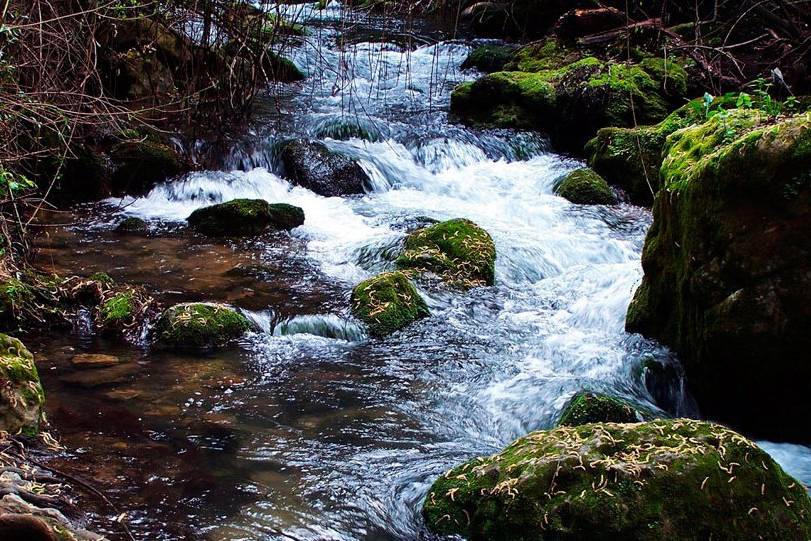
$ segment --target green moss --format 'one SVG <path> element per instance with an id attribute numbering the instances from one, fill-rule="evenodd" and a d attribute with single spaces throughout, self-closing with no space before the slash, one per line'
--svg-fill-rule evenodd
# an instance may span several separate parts
<path id="1" fill-rule="evenodd" d="M 33 304 L 35 300 L 35 291 L 32 286 L 16 278 L 11 278 L 0 284 L 0 318 L 7 327 L 14 325 Z"/>
<path id="2" fill-rule="evenodd" d="M 555 39 L 550 38 L 544 41 L 530 44 L 521 48 L 514 53 L 511 61 L 505 65 L 505 69 L 509 71 L 538 72 L 557 69 L 578 59 L 578 53 L 570 51 L 563 46 Z"/>
<path id="3" fill-rule="evenodd" d="M 0 334 L 0 429 L 12 433 L 23 432 L 30 435 L 35 434 L 44 420 L 43 410 L 45 398 L 33 356 L 20 341 L 4 334 Z"/>
<path id="4" fill-rule="evenodd" d="M 92 281 L 98 282 L 105 286 L 109 286 L 115 283 L 115 280 L 108 274 L 104 272 L 93 273 L 88 279 Z"/>
<path id="5" fill-rule="evenodd" d="M 702 172 L 704 167 L 713 162 L 724 153 L 728 153 L 733 145 L 727 144 L 736 142 L 741 145 L 741 136 L 748 133 L 759 124 L 768 120 L 765 114 L 757 110 L 736 109 L 714 116 L 705 122 L 676 132 L 668 138 L 661 173 L 664 183 L 669 190 L 675 190 L 683 187 Z M 759 137 L 763 132 L 756 132 L 754 137 Z"/>
<path id="6" fill-rule="evenodd" d="M 715 424 L 682 419 L 636 424 L 589 424 L 533 433 L 514 442 L 499 454 L 475 459 L 446 473 L 435 482 L 427 496 L 422 513 L 430 529 L 441 534 L 458 534 L 470 539 L 525 541 L 572 539 L 621 539 L 629 541 L 731 539 L 806 539 L 811 533 L 811 502 L 801 484 L 791 479 L 765 452 L 735 432 Z"/>
<path id="7" fill-rule="evenodd" d="M 611 204 L 616 202 L 614 195 L 605 180 L 591 169 L 578 169 L 565 176 L 555 188 L 555 193 L 575 204 L 596 205 L 602 205 Z"/>
<path id="8" fill-rule="evenodd" d="M 685 62 L 680 59 L 667 59 L 656 57 L 647 57 L 640 62 L 640 67 L 650 74 L 654 80 L 658 81 L 662 88 L 666 93 L 678 96 L 683 96 L 687 94 L 688 90 L 688 76 L 686 71 L 683 66 Z"/>
<path id="9" fill-rule="evenodd" d="M 270 204 L 263 200 L 243 199 L 236 199 L 231 201 L 196 210 L 188 218 L 189 225 L 201 233 L 211 236 L 244 236 L 257 235 L 270 228 L 280 230 L 289 230 L 304 224 L 304 214 L 301 208 L 286 204 Z"/>
<path id="10" fill-rule="evenodd" d="M 595 57 L 586 57 L 573 60 L 565 55 L 541 54 L 530 63 L 528 59 L 539 46 L 518 50 L 513 62 L 507 64 L 506 69 L 522 68 L 529 71 L 507 71 L 492 73 L 472 83 L 464 83 L 456 88 L 452 96 L 451 110 L 464 120 L 476 125 L 487 126 L 541 129 L 547 131 L 555 142 L 563 147 L 578 150 L 598 128 L 609 126 L 629 126 L 635 123 L 645 124 L 659 121 L 667 116 L 671 101 L 681 95 L 677 91 L 683 88 L 681 84 L 675 85 L 672 93 L 665 92 L 660 77 L 671 72 L 675 81 L 684 82 L 684 72 L 674 63 L 660 63 L 651 59 L 644 65 L 603 61 Z M 545 44 L 539 50 L 554 49 L 553 45 Z"/>
<path id="11" fill-rule="evenodd" d="M 592 423 L 602 422 L 623 423 L 635 423 L 643 420 L 641 413 L 625 401 L 608 395 L 583 392 L 579 392 L 572 397 L 565 407 L 558 422 L 558 426 L 577 426 Z"/>
<path id="12" fill-rule="evenodd" d="M 233 339 L 237 338 L 252 328 L 247 318 L 233 309 L 225 305 L 210 303 L 189 303 L 176 305 L 166 310 L 160 317 L 154 329 L 155 339 L 157 345 L 179 349 L 209 349 L 223 346 Z"/>
<path id="13" fill-rule="evenodd" d="M 494 284 L 496 251 L 494 241 L 486 231 L 467 219 L 455 219 L 436 224 L 416 231 L 408 236 L 405 242 L 405 249 L 395 262 L 399 268 L 433 272 L 439 275 L 448 283 L 456 287 L 468 288 Z"/>
<path id="14" fill-rule="evenodd" d="M 117 294 L 102 303 L 100 307 L 100 315 L 102 322 L 106 325 L 117 325 L 132 321 L 135 311 L 133 295 L 132 291 L 128 290 Z"/>
<path id="15" fill-rule="evenodd" d="M 654 194 L 662 187 L 659 172 L 662 163 L 664 147 L 668 136 L 677 130 L 706 121 L 703 100 L 696 99 L 681 107 L 669 115 L 659 124 L 634 128 L 620 128 L 612 127 L 600 129 L 595 138 L 588 142 L 585 149 L 590 167 L 610 182 L 622 188 L 635 203 L 648 205 L 652 204 Z M 734 105 L 734 101 L 727 98 L 717 98 L 717 107 L 725 110 Z"/>
<path id="16" fill-rule="evenodd" d="M 498 45 L 485 45 L 476 48 L 470 53 L 461 66 L 462 69 L 470 69 L 474 68 L 484 73 L 490 73 L 502 70 L 507 63 L 512 57 L 515 50 L 513 47 Z"/>
<path id="17" fill-rule="evenodd" d="M 367 325 L 370 333 L 374 336 L 382 337 L 401 329 L 421 318 L 430 315 L 428 307 L 406 275 L 401 272 L 388 272 L 362 282 L 353 289 L 351 300 L 353 314 Z"/>

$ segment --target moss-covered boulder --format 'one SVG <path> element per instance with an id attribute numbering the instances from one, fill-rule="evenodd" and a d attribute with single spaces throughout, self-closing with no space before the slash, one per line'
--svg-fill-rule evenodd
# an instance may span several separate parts
<path id="1" fill-rule="evenodd" d="M 110 182 L 110 192 L 114 195 L 139 195 L 145 193 L 156 184 L 178 174 L 184 169 L 182 159 L 176 150 L 168 144 L 150 139 L 144 140 L 130 140 L 119 143 L 112 147 L 110 155 L 113 165 L 113 170 Z"/>
<path id="2" fill-rule="evenodd" d="M 271 204 L 263 200 L 253 199 L 236 199 L 231 201 L 195 210 L 187 219 L 190 226 L 199 232 L 209 236 L 249 236 L 259 234 L 269 229 L 280 230 L 289 230 L 304 224 L 304 213 L 301 208 L 287 204 Z"/>
<path id="3" fill-rule="evenodd" d="M 512 56 L 516 49 L 514 46 L 500 45 L 483 45 L 473 49 L 461 65 L 461 69 L 475 69 L 484 73 L 490 73 L 502 70 L 507 63 L 511 60 Z"/>
<path id="4" fill-rule="evenodd" d="M 474 125 L 543 130 L 548 133 L 556 145 L 563 149 L 579 152 L 599 128 L 610 126 L 629 126 L 659 122 L 666 117 L 676 96 L 667 92 L 659 70 L 642 64 L 603 61 L 595 57 L 588 57 L 560 66 L 557 62 L 568 61 L 567 57 L 556 52 L 536 58 L 528 57 L 520 50 L 514 63 L 526 71 L 500 71 L 458 86 L 452 94 L 451 111 L 465 121 Z M 684 70 L 673 62 L 672 70 Z"/>
<path id="5" fill-rule="evenodd" d="M 371 335 L 378 337 L 383 337 L 403 328 L 419 319 L 430 315 L 428 307 L 406 275 L 401 272 L 388 272 L 362 282 L 353 289 L 351 297 L 351 307 L 354 315 L 366 324 Z"/>
<path id="6" fill-rule="evenodd" d="M 805 540 L 811 536 L 811 502 L 802 484 L 788 476 L 764 451 L 740 435 L 722 426 L 692 420 L 678 419 L 635 424 L 589 424 L 531 433 L 495 455 L 476 459 L 451 470 L 438 479 L 428 493 L 422 510 L 429 529 L 441 534 L 458 534 L 470 539 L 496 541 L 522 541 L 591 539 L 628 541 L 734 539 Z"/>
<path id="7" fill-rule="evenodd" d="M 577 426 L 590 423 L 604 422 L 619 423 L 635 423 L 643 420 L 643 416 L 639 411 L 624 400 L 603 394 L 586 392 L 577 392 L 568 402 L 564 408 L 558 423 L 559 426 Z"/>
<path id="8" fill-rule="evenodd" d="M 364 188 L 370 183 L 370 179 L 366 173 L 354 159 L 332 151 L 325 145 L 319 142 L 300 140 L 294 140 L 284 145 L 280 155 L 286 176 L 294 183 L 326 197 L 360 194 L 364 193 Z"/>
<path id="9" fill-rule="evenodd" d="M 808 439 L 811 432 L 811 403 L 806 398 L 811 390 L 811 363 L 807 363 L 811 344 L 811 235 L 811 114 L 774 119 L 757 110 L 733 110 L 695 126 L 676 131 L 667 140 L 661 174 L 663 188 L 656 196 L 653 221 L 642 254 L 644 277 L 629 308 L 625 328 L 662 341 L 680 355 L 689 385 L 704 414 L 766 437 Z"/>
<path id="10" fill-rule="evenodd" d="M 704 123 L 707 119 L 707 113 L 700 99 L 696 99 L 677 109 L 661 122 L 655 125 L 632 128 L 609 127 L 600 129 L 595 137 L 586 146 L 589 166 L 611 183 L 623 189 L 635 204 L 650 205 L 661 186 L 659 174 L 667 137 L 674 132 L 692 125 Z M 717 98 L 714 106 L 719 109 L 727 109 L 734 106 L 734 100 L 727 98 Z"/>
<path id="11" fill-rule="evenodd" d="M 403 253 L 397 258 L 396 263 L 399 268 L 423 272 L 432 272 L 440 276 L 447 284 L 465 289 L 487 285 L 494 285 L 496 249 L 492 238 L 486 231 L 468 219 L 454 219 L 426 227 L 409 234 L 405 241 Z"/>
<path id="12" fill-rule="evenodd" d="M 149 225 L 145 220 L 135 217 L 127 217 L 118 224 L 115 229 L 115 232 L 124 235 L 130 235 L 143 236 L 147 234 L 149 230 Z"/>
<path id="13" fill-rule="evenodd" d="M 252 329 L 252 325 L 246 317 L 227 305 L 212 303 L 186 303 L 173 306 L 162 313 L 155 326 L 154 331 L 155 344 L 161 347 L 180 349 L 206 350 L 221 347 Z"/>
<path id="14" fill-rule="evenodd" d="M 555 188 L 555 193 L 575 204 L 594 205 L 602 205 L 611 204 L 616 202 L 614 195 L 607 183 L 601 176 L 592 170 L 583 168 L 576 170 L 568 174 L 559 182 Z"/>
<path id="15" fill-rule="evenodd" d="M 42 388 L 33 356 L 19 340 L 4 334 L 0 334 L 0 430 L 14 434 L 20 432 L 31 434 L 37 433 L 44 418 L 44 409 L 45 396 Z"/>
<path id="16" fill-rule="evenodd" d="M 102 286 L 95 319 L 97 328 L 103 333 L 118 335 L 129 338 L 138 338 L 143 324 L 153 312 L 155 301 L 142 287 L 128 286 L 117 287 L 112 283 L 107 283 Z"/>

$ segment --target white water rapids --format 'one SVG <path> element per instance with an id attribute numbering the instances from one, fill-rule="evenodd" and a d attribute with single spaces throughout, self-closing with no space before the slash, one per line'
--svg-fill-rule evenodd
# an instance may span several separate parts
<path id="1" fill-rule="evenodd" d="M 233 152 L 229 172 L 197 172 L 158 187 L 144 198 L 125 200 L 123 213 L 158 222 L 181 222 L 196 208 L 241 197 L 294 204 L 305 210 L 306 222 L 290 234 L 306 242 L 306 255 L 327 280 L 338 284 L 347 297 L 354 284 L 392 266 L 388 254 L 421 217 L 444 219 L 466 216 L 490 232 L 497 246 L 496 285 L 466 293 L 425 291 L 433 316 L 385 340 L 369 340 L 346 310 L 328 314 L 302 314 L 267 333 L 258 333 L 245 344 L 262 378 L 259 385 L 223 396 L 218 406 L 240 410 L 246 431 L 237 459 L 255 465 L 255 474 L 244 483 L 262 496 L 239 513 L 204 525 L 215 539 L 274 538 L 279 530 L 301 539 L 415 539 L 422 530 L 419 507 L 432 480 L 447 468 L 477 455 L 493 453 L 528 431 L 551 426 L 567 398 L 580 389 L 611 392 L 661 414 L 638 375 L 639 362 L 647 356 L 672 363 L 668 352 L 654 343 L 624 332 L 625 310 L 641 277 L 640 252 L 651 218 L 648 211 L 629 205 L 586 207 L 571 204 L 552 193 L 556 178 L 583 164 L 547 151 L 539 136 L 508 131 L 477 132 L 448 121 L 449 92 L 457 82 L 475 77 L 458 69 L 471 46 L 449 41 L 409 50 L 387 43 L 362 41 L 342 49 L 336 44 L 344 11 L 332 3 L 323 13 L 308 5 L 285 7 L 300 20 L 312 17 L 311 34 L 290 53 L 308 77 L 283 106 L 282 127 L 257 131 Z M 357 158 L 374 181 L 373 190 L 361 197 L 323 198 L 282 178 L 274 153 L 280 141 L 301 136 L 319 138 L 334 150 Z M 811 479 L 807 447 L 766 443 L 766 448 L 790 471 L 808 483 Z M 356 118 L 379 137 L 379 141 L 335 140 L 318 136 L 343 119 Z M 288 417 L 268 419 L 257 403 L 285 404 Z M 261 325 L 268 314 L 252 314 Z"/>

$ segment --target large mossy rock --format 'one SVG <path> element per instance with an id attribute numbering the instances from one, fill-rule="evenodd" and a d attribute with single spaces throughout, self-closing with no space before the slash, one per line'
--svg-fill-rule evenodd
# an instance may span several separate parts
<path id="1" fill-rule="evenodd" d="M 406 275 L 401 272 L 388 272 L 362 282 L 354 288 L 351 297 L 351 305 L 353 314 L 367 325 L 371 335 L 378 337 L 383 337 L 403 328 L 423 317 L 430 315 L 428 307 Z"/>
<path id="2" fill-rule="evenodd" d="M 304 213 L 301 208 L 287 204 L 271 204 L 263 200 L 241 199 L 237 199 L 227 202 L 195 210 L 187 219 L 190 226 L 201 233 L 210 236 L 248 236 L 260 234 L 268 229 L 283 230 L 289 230 L 304 224 Z"/>
<path id="3" fill-rule="evenodd" d="M 146 193 L 156 184 L 180 173 L 184 168 L 181 158 L 177 151 L 166 143 L 150 140 L 139 140 L 124 141 L 113 146 L 110 152 L 110 156 L 113 166 L 110 181 L 109 191 L 114 195 L 138 195 Z"/>
<path id="4" fill-rule="evenodd" d="M 205 350 L 223 346 L 252 329 L 252 325 L 246 317 L 229 306 L 213 303 L 186 303 L 176 305 L 166 310 L 157 321 L 154 331 L 155 342 L 158 346 L 179 349 Z"/>
<path id="5" fill-rule="evenodd" d="M 614 195 L 606 181 L 598 174 L 592 170 L 584 168 L 573 171 L 565 176 L 555 188 L 555 193 L 575 204 L 594 205 L 604 205 L 611 204 L 616 202 Z"/>
<path id="6" fill-rule="evenodd" d="M 632 406 L 624 400 L 603 394 L 586 392 L 578 392 L 569 400 L 564 408 L 558 423 L 559 426 L 577 426 L 590 423 L 604 422 L 621 423 L 635 423 L 643 420 L 642 414 Z"/>
<path id="7" fill-rule="evenodd" d="M 301 140 L 296 140 L 288 143 L 282 148 L 280 157 L 287 177 L 294 183 L 326 197 L 360 194 L 364 193 L 364 187 L 371 182 L 367 174 L 354 159 L 334 152 L 321 143 L 317 142 Z"/>
<path id="8" fill-rule="evenodd" d="M 719 425 L 683 419 L 634 424 L 589 424 L 532 433 L 514 442 L 499 454 L 476 459 L 451 470 L 437 480 L 427 495 L 423 511 L 429 529 L 441 534 L 459 534 L 468 539 L 494 541 L 591 540 L 656 541 L 667 539 L 687 541 L 762 539 L 806 541 L 811 535 L 811 502 L 802 484 L 788 476 L 764 451 L 740 435 Z"/>
<path id="9" fill-rule="evenodd" d="M 485 230 L 469 220 L 460 218 L 446 221 L 420 229 L 408 235 L 406 239 L 403 253 L 397 258 L 396 263 L 399 268 L 438 274 L 447 284 L 465 289 L 494 284 L 496 249 L 492 238 Z"/>
<path id="10" fill-rule="evenodd" d="M 14 434 L 20 432 L 27 434 L 34 434 L 38 432 L 40 425 L 44 420 L 44 409 L 45 397 L 33 356 L 19 340 L 4 334 L 0 334 L 0 430 Z"/>
<path id="11" fill-rule="evenodd" d="M 533 55 L 519 51 L 511 65 L 522 70 L 494 72 L 473 82 L 463 83 L 454 89 L 451 102 L 451 111 L 466 122 L 485 127 L 539 129 L 547 132 L 558 147 L 576 152 L 582 151 L 583 146 L 599 128 L 610 126 L 624 127 L 658 122 L 665 118 L 678 95 L 670 95 L 657 64 L 606 62 L 592 56 L 561 65 L 570 58 L 556 48 Z M 667 67 L 674 73 L 684 74 L 684 70 L 673 61 Z"/>
<path id="12" fill-rule="evenodd" d="M 611 183 L 623 189 L 634 203 L 649 206 L 661 186 L 659 171 L 662 163 L 665 144 L 668 136 L 678 130 L 707 121 L 707 115 L 701 100 L 696 99 L 676 110 L 656 125 L 633 128 L 607 127 L 599 130 L 595 138 L 586 145 L 589 166 Z M 715 107 L 719 109 L 728 109 L 734 105 L 734 100 L 722 97 L 715 100 Z"/>
<path id="13" fill-rule="evenodd" d="M 688 383 L 704 414 L 762 436 L 808 440 L 811 436 L 811 365 L 808 361 L 811 348 L 811 176 L 811 113 L 775 120 L 757 110 L 733 110 L 701 124 L 675 132 L 668 138 L 661 173 L 663 188 L 656 196 L 653 221 L 642 254 L 644 277 L 629 308 L 625 328 L 654 338 L 676 350 L 683 362 Z"/>

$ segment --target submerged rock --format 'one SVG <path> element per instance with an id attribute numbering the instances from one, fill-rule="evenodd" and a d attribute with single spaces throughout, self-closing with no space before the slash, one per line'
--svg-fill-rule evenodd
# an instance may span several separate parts
<path id="1" fill-rule="evenodd" d="M 577 169 L 565 176 L 555 188 L 555 193 L 575 204 L 594 205 L 604 205 L 611 204 L 616 202 L 614 195 L 607 183 L 601 176 L 590 169 Z"/>
<path id="2" fill-rule="evenodd" d="M 117 233 L 127 235 L 146 235 L 149 230 L 149 225 L 145 220 L 135 217 L 128 217 L 118 224 L 115 230 Z"/>
<path id="3" fill-rule="evenodd" d="M 14 434 L 21 431 L 27 434 L 34 434 L 38 432 L 40 425 L 44 420 L 44 410 L 45 396 L 36 367 L 33 356 L 19 340 L 4 334 L 0 334 L 0 430 Z"/>
<path id="4" fill-rule="evenodd" d="M 328 197 L 358 194 L 364 193 L 364 189 L 371 181 L 367 174 L 354 159 L 333 152 L 322 143 L 300 140 L 296 140 L 288 143 L 282 148 L 281 157 L 285 172 L 291 181 L 320 195 Z"/>
<path id="5" fill-rule="evenodd" d="M 154 331 L 155 343 L 160 346 L 181 349 L 209 349 L 224 346 L 230 341 L 241 336 L 253 327 L 247 318 L 229 306 L 213 303 L 186 303 L 176 305 L 166 310 L 157 321 Z"/>
<path id="6" fill-rule="evenodd" d="M 621 539 L 626 541 L 733 539 L 806 540 L 811 534 L 811 502 L 803 486 L 783 472 L 768 454 L 740 435 L 720 425 L 678 418 L 637 424 L 592 424 L 535 432 L 516 441 L 495 456 L 477 458 L 444 474 L 436 481 L 426 497 L 423 513 L 429 529 L 441 534 L 458 534 L 470 539 L 497 541 L 526 541 L 572 539 Z"/>
<path id="7" fill-rule="evenodd" d="M 420 272 L 430 271 L 442 277 L 444 281 L 456 287 L 469 288 L 487 285 L 493 285 L 495 277 L 495 265 L 496 251 L 494 242 L 488 233 L 470 220 L 464 219 L 454 219 L 420 229 L 407 236 L 405 243 L 405 250 L 396 260 L 397 266 L 403 269 L 410 269 Z"/>
<path id="8" fill-rule="evenodd" d="M 104 354 L 98 354 L 85 353 L 76 355 L 71 359 L 71 363 L 74 367 L 81 368 L 104 368 L 116 365 L 120 363 L 120 359 L 116 356 Z"/>
<path id="9" fill-rule="evenodd" d="M 595 57 L 585 57 L 569 63 L 570 57 L 556 46 L 538 49 L 537 56 L 519 50 L 513 62 L 505 69 L 518 68 L 522 71 L 500 71 L 458 86 L 452 92 L 451 111 L 464 120 L 475 125 L 510 128 L 539 129 L 547 132 L 555 143 L 563 149 L 579 152 L 598 129 L 607 126 L 627 126 L 657 122 L 667 115 L 672 101 L 681 94 L 668 95 L 658 64 L 605 62 Z M 668 70 L 686 79 L 683 68 L 670 61 Z"/>
<path id="10" fill-rule="evenodd" d="M 808 440 L 811 433 L 811 404 L 808 400 L 811 365 L 807 362 L 811 344 L 811 241 L 807 231 L 811 230 L 811 114 L 773 119 L 759 110 L 733 110 L 702 123 L 673 133 L 667 140 L 661 175 L 663 187 L 656 196 L 653 221 L 642 254 L 644 277 L 628 310 L 626 330 L 655 338 L 679 353 L 689 385 L 703 413 L 762 436 Z"/>
<path id="11" fill-rule="evenodd" d="M 584 392 L 578 392 L 570 400 L 565 407 L 558 422 L 558 426 L 577 426 L 590 423 L 604 422 L 619 423 L 635 423 L 643 420 L 642 414 L 627 402 L 623 400 L 603 394 Z"/>
<path id="12" fill-rule="evenodd" d="M 355 316 L 366 324 L 371 335 L 379 337 L 388 335 L 407 326 L 420 318 L 430 315 L 428 307 L 406 275 L 401 272 L 388 272 L 362 282 L 353 289 L 351 300 L 352 311 Z"/>
<path id="13" fill-rule="evenodd" d="M 302 209 L 292 205 L 279 203 L 271 204 L 263 200 L 255 199 L 236 199 L 231 201 L 195 210 L 187 219 L 190 226 L 202 233 L 209 236 L 246 236 L 257 235 L 268 229 L 289 230 L 304 224 L 304 213 Z"/>

